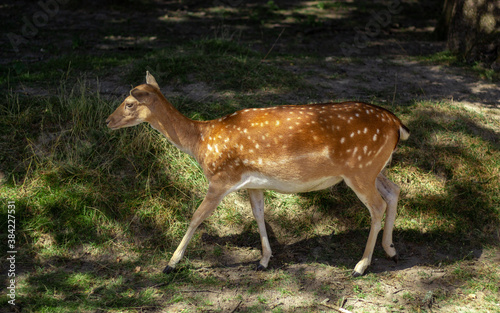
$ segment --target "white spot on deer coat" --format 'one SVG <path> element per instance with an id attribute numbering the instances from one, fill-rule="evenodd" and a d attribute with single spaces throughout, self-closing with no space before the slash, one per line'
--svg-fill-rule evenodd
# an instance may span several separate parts
<path id="1" fill-rule="evenodd" d="M 353 156 L 355 156 L 358 150 L 358 147 L 355 147 L 353 151 Z"/>

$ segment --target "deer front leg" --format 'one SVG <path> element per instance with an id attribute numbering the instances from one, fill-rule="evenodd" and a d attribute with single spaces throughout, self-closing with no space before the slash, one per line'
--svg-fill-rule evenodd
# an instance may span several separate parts
<path id="1" fill-rule="evenodd" d="M 263 190 L 248 189 L 253 214 L 257 222 L 262 246 L 262 257 L 256 270 L 265 270 L 268 266 L 269 261 L 272 255 L 272 251 L 270 246 L 265 225 L 264 214 L 264 197 Z"/>
<path id="2" fill-rule="evenodd" d="M 209 186 L 209 189 L 202 203 L 194 213 L 187 231 L 182 240 L 170 260 L 168 264 L 163 271 L 163 273 L 167 274 L 173 271 L 178 263 L 184 255 L 187 246 L 199 225 L 215 210 L 226 193 L 216 188 Z"/>

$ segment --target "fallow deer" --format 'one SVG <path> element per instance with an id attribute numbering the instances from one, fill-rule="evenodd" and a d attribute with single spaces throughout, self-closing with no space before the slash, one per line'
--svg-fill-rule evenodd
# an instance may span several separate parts
<path id="1" fill-rule="evenodd" d="M 208 191 L 203 201 L 194 214 L 185 235 L 163 272 L 170 273 L 182 258 L 189 242 L 198 226 L 212 213 L 227 194 L 242 189 L 247 189 L 253 213 L 258 225 L 262 247 L 262 256 L 257 269 L 266 269 L 272 254 L 264 221 L 264 190 L 268 189 L 283 193 L 298 193 L 324 189 L 343 181 L 350 187 L 369 210 L 371 217 L 371 227 L 363 256 L 354 269 L 353 276 L 362 275 L 370 264 L 377 236 L 382 227 L 382 217 L 386 213 L 382 244 L 387 255 L 397 262 L 397 253 L 393 243 L 392 234 L 400 188 L 381 173 L 390 160 L 398 142 L 409 138 L 409 130 L 394 114 L 383 108 L 362 102 L 351 102 L 277 106 L 273 107 L 244 109 L 214 120 L 196 121 L 183 116 L 163 95 L 154 77 L 146 72 L 146 83 L 133 88 L 128 96 L 105 122 L 113 130 L 146 122 L 166 137 L 172 144 L 193 157 L 200 165 L 209 183 Z"/>

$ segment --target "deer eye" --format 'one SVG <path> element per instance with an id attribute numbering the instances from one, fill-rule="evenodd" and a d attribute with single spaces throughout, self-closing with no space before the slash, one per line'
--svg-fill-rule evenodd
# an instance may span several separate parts
<path id="1" fill-rule="evenodd" d="M 130 102 L 125 104 L 126 108 L 130 108 L 129 109 L 133 107 L 135 103 L 134 102 Z"/>

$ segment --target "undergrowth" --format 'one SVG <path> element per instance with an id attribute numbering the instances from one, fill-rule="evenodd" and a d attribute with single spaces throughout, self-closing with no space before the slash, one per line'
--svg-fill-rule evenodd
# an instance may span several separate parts
<path id="1" fill-rule="evenodd" d="M 228 196 L 214 215 L 207 220 L 190 245 L 180 271 L 166 278 L 160 271 L 182 237 L 193 212 L 203 199 L 208 184 L 195 161 L 169 144 L 167 140 L 146 125 L 115 131 L 106 128 L 105 119 L 123 99 L 105 100 L 83 80 L 73 84 L 62 80 L 54 97 L 28 97 L 8 91 L 1 105 L 0 129 L 2 133 L 0 164 L 4 179 L 0 189 L 2 197 L 2 228 L 6 228 L 5 201 L 16 201 L 19 268 L 18 301 L 27 312 L 89 312 L 103 309 L 132 312 L 179 302 L 191 302 L 209 310 L 211 301 L 184 295 L 181 290 L 203 286 L 237 289 L 240 282 L 260 292 L 260 280 L 255 277 L 245 277 L 235 283 L 197 271 L 206 256 L 220 256 L 235 249 L 260 249 L 256 225 L 251 216 L 246 194 L 242 191 Z M 497 249 L 500 217 L 500 158 L 497 120 L 490 115 L 446 102 L 417 102 L 405 107 L 391 107 L 412 131 L 411 139 L 401 143 L 387 175 L 402 187 L 395 233 L 396 242 L 411 245 L 429 245 L 450 257 L 445 262 L 456 267 L 453 276 L 465 290 L 483 290 L 490 304 L 498 301 L 498 274 L 489 268 L 482 269 L 485 276 L 470 276 L 474 270 L 466 265 L 472 250 Z M 302 262 L 315 262 L 345 271 L 354 265 L 365 242 L 370 221 L 368 212 L 349 189 L 342 184 L 329 190 L 297 195 L 282 195 L 272 191 L 266 192 L 266 213 L 274 244 L 289 246 L 300 254 Z M 167 50 L 154 52 L 134 64 L 127 75 L 134 81 L 140 81 L 147 69 L 157 72 L 160 83 L 182 84 L 193 81 L 204 81 L 216 90 L 231 90 L 257 98 L 256 92 L 272 86 L 288 92 L 303 84 L 299 78 L 274 65 L 261 62 L 262 55 L 233 43 L 217 39 L 199 41 L 175 48 L 177 53 Z M 170 100 L 190 117 L 214 118 L 235 109 L 230 100 L 204 103 L 177 97 Z M 304 274 L 292 276 L 278 267 L 269 274 L 275 279 L 278 292 L 286 296 L 301 293 L 293 285 L 312 278 Z M 276 264 L 292 264 L 298 260 L 277 248 Z M 204 231 L 216 244 L 211 253 L 202 237 Z M 355 283 L 376 286 L 372 276 L 368 275 Z M 267 297 L 260 296 L 255 304 L 257 312 L 265 307 Z M 457 300 L 443 292 L 436 291 L 445 302 Z M 429 259 L 429 265 L 439 267 L 443 259 Z M 411 305 L 418 296 L 409 294 L 403 298 Z M 360 286 L 355 293 L 367 296 Z"/>

